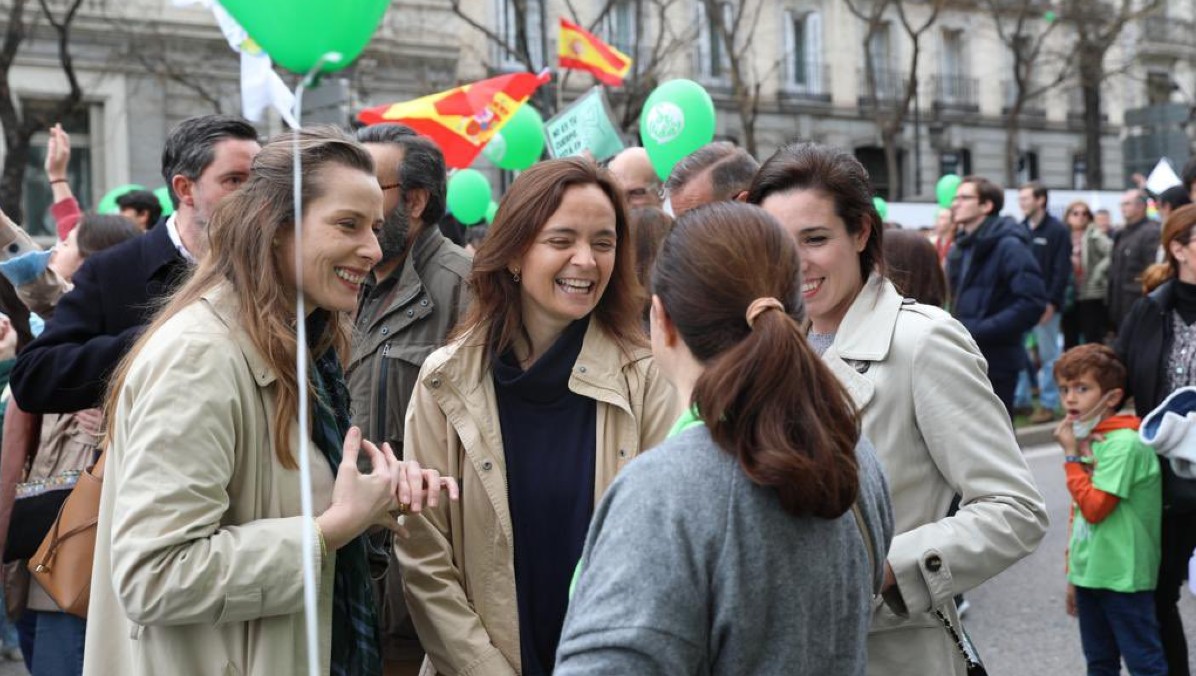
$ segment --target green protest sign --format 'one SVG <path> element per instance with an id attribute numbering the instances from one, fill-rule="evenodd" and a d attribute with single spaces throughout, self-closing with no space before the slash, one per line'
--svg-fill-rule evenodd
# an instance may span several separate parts
<path id="1" fill-rule="evenodd" d="M 547 122 L 544 127 L 550 153 L 555 158 L 577 156 L 588 150 L 596 161 L 602 161 L 620 152 L 625 147 L 612 121 L 609 107 L 601 87 L 594 87 Z"/>

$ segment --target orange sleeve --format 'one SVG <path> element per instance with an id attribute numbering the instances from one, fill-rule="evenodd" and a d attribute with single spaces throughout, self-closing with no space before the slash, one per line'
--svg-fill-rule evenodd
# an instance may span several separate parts
<path id="1" fill-rule="evenodd" d="M 1091 524 L 1099 523 L 1109 516 L 1119 503 L 1120 498 L 1115 495 L 1105 492 L 1093 486 L 1091 478 L 1079 463 L 1070 462 L 1065 464 L 1066 479 L 1069 492 L 1080 509 L 1082 516 Z"/>

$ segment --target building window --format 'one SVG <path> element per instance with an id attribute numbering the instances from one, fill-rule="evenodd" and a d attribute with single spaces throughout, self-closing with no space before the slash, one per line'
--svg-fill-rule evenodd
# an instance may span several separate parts
<path id="1" fill-rule="evenodd" d="M 876 93 L 879 99 L 887 100 L 896 98 L 897 76 L 891 65 L 894 61 L 892 57 L 890 35 L 890 26 L 887 22 L 877 26 L 868 40 L 866 57 L 871 65 L 875 76 L 876 88 Z"/>
<path id="2" fill-rule="evenodd" d="M 635 0 L 613 0 L 609 6 L 606 14 L 603 19 L 603 31 L 607 42 L 628 56 L 638 62 L 636 51 L 637 11 L 637 4 Z"/>
<path id="3" fill-rule="evenodd" d="M 786 79 L 789 87 L 801 92 L 817 94 L 824 93 L 824 84 L 822 62 L 822 41 L 821 18 L 819 12 L 801 12 L 785 11 Z"/>
<path id="4" fill-rule="evenodd" d="M 1039 158 L 1037 152 L 1033 151 L 1023 151 L 1018 158 L 1017 167 L 1017 181 L 1019 185 L 1028 182 L 1040 179 L 1039 168 Z"/>
<path id="5" fill-rule="evenodd" d="M 1147 73 L 1146 85 L 1148 105 L 1160 105 L 1170 103 L 1173 90 L 1176 88 L 1169 72 L 1163 71 L 1151 71 Z"/>
<path id="6" fill-rule="evenodd" d="M 23 183 L 23 207 L 26 230 L 34 237 L 56 237 L 57 230 L 49 209 L 53 202 L 51 187 L 47 182 L 44 166 L 49 137 L 48 132 L 39 132 L 32 137 L 30 150 Z M 94 208 L 91 199 L 93 192 L 93 170 L 91 154 L 92 139 L 91 132 L 91 107 L 85 107 L 60 120 L 64 129 L 70 136 L 71 154 L 68 166 L 67 178 L 73 193 L 83 209 Z M 21 103 L 26 118 L 32 115 L 49 115 L 56 104 L 52 101 L 25 99 Z"/>
<path id="7" fill-rule="evenodd" d="M 963 32 L 959 30 L 945 30 L 942 34 L 942 48 L 940 56 L 940 68 L 941 84 L 938 92 L 939 100 L 944 103 L 969 103 L 971 98 L 967 71 L 963 43 Z"/>
<path id="8" fill-rule="evenodd" d="M 730 63 L 727 46 L 714 22 L 708 20 L 708 8 L 706 0 L 697 0 L 699 33 L 698 40 L 698 73 L 702 79 L 722 82 L 727 80 L 729 76 Z M 722 11 L 724 27 L 729 28 L 733 23 L 733 8 L 729 2 L 714 3 Z"/>
<path id="9" fill-rule="evenodd" d="M 527 65 L 521 60 L 521 55 L 526 54 L 531 60 L 532 70 L 537 71 L 545 66 L 544 51 L 543 11 L 542 0 L 495 0 L 496 26 L 496 33 L 503 41 L 504 45 L 495 45 L 495 56 L 493 60 L 499 70 L 527 70 Z M 520 38 L 521 28 L 526 38 L 526 44 L 522 44 Z"/>

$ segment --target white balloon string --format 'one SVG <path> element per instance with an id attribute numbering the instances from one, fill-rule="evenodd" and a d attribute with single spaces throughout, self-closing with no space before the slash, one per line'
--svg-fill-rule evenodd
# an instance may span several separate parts
<path id="1" fill-rule="evenodd" d="M 321 555 L 317 548 L 313 504 L 310 458 L 310 437 L 308 383 L 308 350 L 306 330 L 306 306 L 302 282 L 303 274 L 302 243 L 303 239 L 302 216 L 300 137 L 303 92 L 326 62 L 340 62 L 340 54 L 330 53 L 322 56 L 302 80 L 296 90 L 294 118 L 300 123 L 293 129 L 293 169 L 294 257 L 296 300 L 296 323 L 297 337 L 296 366 L 298 389 L 298 422 L 301 513 L 303 520 L 301 539 L 303 553 L 304 609 L 305 616 L 308 672 L 309 676 L 319 676 L 318 605 L 316 591 L 318 587 L 316 577 L 317 560 Z"/>

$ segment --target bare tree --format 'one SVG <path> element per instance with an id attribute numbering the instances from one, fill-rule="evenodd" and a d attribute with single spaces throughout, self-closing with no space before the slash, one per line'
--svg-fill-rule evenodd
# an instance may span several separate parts
<path id="1" fill-rule="evenodd" d="M 1108 51 L 1128 24 L 1135 22 L 1160 10 L 1164 4 L 1162 0 L 1061 0 L 1060 20 L 1074 28 L 1078 78 L 1084 105 L 1084 120 L 1086 183 L 1091 190 L 1104 188 L 1103 155 L 1101 146 L 1102 102 L 1101 85 L 1111 71 L 1105 62 Z"/>
<path id="2" fill-rule="evenodd" d="M 921 54 L 921 39 L 937 20 L 946 0 L 931 0 L 915 3 L 905 0 L 873 0 L 866 8 L 863 0 L 843 0 L 849 11 L 867 26 L 862 44 L 865 66 L 865 79 L 869 94 L 867 102 L 883 146 L 889 186 L 889 199 L 898 200 L 904 195 L 898 160 L 898 140 L 903 130 L 919 83 L 918 70 Z M 890 12 L 895 13 L 910 43 L 908 70 L 900 87 L 895 91 L 889 88 L 889 77 L 878 77 L 877 67 L 871 49 L 875 36 L 887 28 Z M 926 5 L 926 14 L 920 22 L 915 22 L 909 15 L 907 4 Z"/>
<path id="3" fill-rule="evenodd" d="M 751 42 L 757 30 L 765 5 L 764 0 L 703 0 L 707 19 L 714 33 L 713 39 L 719 40 L 726 55 L 726 70 L 730 79 L 731 93 L 743 133 L 743 147 L 753 156 L 757 155 L 756 123 L 759 117 L 762 87 L 765 77 L 780 66 L 779 59 L 762 71 L 762 66 L 754 57 Z"/>
<path id="4" fill-rule="evenodd" d="M 546 0 L 505 0 L 504 10 L 509 2 L 513 33 L 505 36 L 468 13 L 462 6 L 462 0 L 448 0 L 454 14 L 471 28 L 481 33 L 489 44 L 494 46 L 500 55 L 513 61 L 529 72 L 537 72 L 546 66 L 549 58 L 547 32 L 550 28 L 546 19 L 545 6 Z M 551 87 L 541 87 L 533 97 L 534 105 L 546 118 L 555 113 L 557 106 L 554 94 L 559 83 Z M 488 70 L 498 70 L 498 64 L 488 63 Z M 538 36 L 533 28 L 538 25 L 540 29 Z"/>
<path id="5" fill-rule="evenodd" d="M 8 9 L 7 22 L 3 42 L 0 46 L 0 124 L 3 128 L 6 150 L 0 177 L 0 203 L 14 221 L 24 221 L 22 202 L 24 173 L 29 157 L 32 137 L 39 131 L 47 129 L 54 123 L 81 108 L 83 93 L 76 75 L 70 50 L 71 28 L 83 0 L 68 0 L 60 14 L 52 11 L 47 0 L 38 0 L 41 16 L 51 28 L 55 37 L 59 64 L 67 80 L 69 91 L 42 112 L 22 111 L 15 101 L 10 83 L 10 72 L 20 47 L 33 34 L 32 17 L 27 15 L 28 0 L 13 0 Z"/>
<path id="6" fill-rule="evenodd" d="M 1016 181 L 1017 163 L 1021 153 L 1020 134 L 1023 113 L 1028 105 L 1070 78 L 1075 59 L 1046 51 L 1048 40 L 1059 24 L 1056 20 L 1044 20 L 1046 5 L 1043 0 L 984 0 L 995 25 L 998 37 L 1013 57 L 1013 76 L 1010 102 L 1004 119 L 1006 130 L 1005 157 L 1005 185 L 1014 185 Z M 1050 64 L 1055 64 L 1054 74 L 1045 80 L 1042 75 Z"/>
<path id="7" fill-rule="evenodd" d="M 146 73 L 154 77 L 164 89 L 169 85 L 179 86 L 196 97 L 214 114 L 226 113 L 226 101 L 222 96 L 222 90 L 227 90 L 229 82 L 235 82 L 238 65 L 236 53 L 228 48 L 222 37 L 212 40 L 199 40 L 172 35 L 164 31 L 160 22 L 139 19 L 122 11 L 119 15 L 104 15 L 103 20 L 112 32 L 123 37 L 118 48 L 111 55 L 111 64 L 135 63 Z M 229 75 L 221 79 L 221 73 Z"/>

